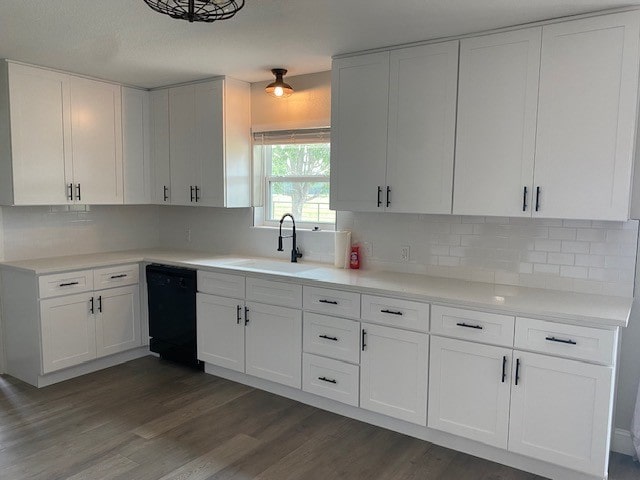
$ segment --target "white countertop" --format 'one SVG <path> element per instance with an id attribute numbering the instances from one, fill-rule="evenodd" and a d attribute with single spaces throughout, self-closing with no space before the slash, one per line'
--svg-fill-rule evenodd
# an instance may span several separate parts
<path id="1" fill-rule="evenodd" d="M 248 275 L 287 278 L 294 278 L 302 284 L 344 289 L 372 294 L 387 295 L 448 305 L 477 308 L 483 310 L 581 324 L 610 327 L 627 327 L 633 302 L 632 298 L 584 294 L 514 286 L 500 285 L 412 274 L 378 271 L 337 269 L 330 265 L 306 262 L 296 265 L 273 259 L 232 256 L 218 256 L 213 254 L 173 250 L 151 249 L 25 260 L 1 263 L 3 268 L 19 270 L 39 275 L 134 262 L 154 262 L 209 270 L 234 271 Z"/>

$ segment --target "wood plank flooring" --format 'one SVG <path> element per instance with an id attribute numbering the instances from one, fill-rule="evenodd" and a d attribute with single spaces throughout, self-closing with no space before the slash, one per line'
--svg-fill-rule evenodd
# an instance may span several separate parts
<path id="1" fill-rule="evenodd" d="M 284 398 L 150 357 L 146 357 L 99 372 L 41 389 L 36 389 L 8 376 L 0 377 L 0 480 L 36 479 L 183 480 L 295 480 L 364 479 L 387 480 L 542 480 L 539 477 L 324 411 Z M 640 479 L 640 467 L 624 455 L 612 455 L 610 480 Z"/>

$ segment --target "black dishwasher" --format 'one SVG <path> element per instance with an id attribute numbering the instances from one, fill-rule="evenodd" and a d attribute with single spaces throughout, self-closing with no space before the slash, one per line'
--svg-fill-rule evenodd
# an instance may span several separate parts
<path id="1" fill-rule="evenodd" d="M 197 368 L 202 370 L 203 364 L 197 360 L 196 325 L 196 270 L 156 264 L 151 264 L 146 266 L 146 274 L 148 299 L 150 350 L 159 354 L 161 358 L 177 362 Z"/>

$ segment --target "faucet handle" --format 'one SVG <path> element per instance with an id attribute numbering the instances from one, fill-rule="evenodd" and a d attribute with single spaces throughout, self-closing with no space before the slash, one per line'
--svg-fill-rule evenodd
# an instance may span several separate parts
<path id="1" fill-rule="evenodd" d="M 303 256 L 303 255 L 299 248 L 297 247 L 295 252 L 296 258 L 302 258 Z"/>

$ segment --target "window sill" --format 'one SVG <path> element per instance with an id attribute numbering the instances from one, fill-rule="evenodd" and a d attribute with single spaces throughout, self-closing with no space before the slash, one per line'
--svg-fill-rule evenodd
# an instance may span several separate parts
<path id="1" fill-rule="evenodd" d="M 334 234 L 337 232 L 333 229 L 326 229 L 314 230 L 310 228 L 296 227 L 296 233 L 305 232 L 322 235 L 327 234 Z M 280 231 L 278 226 L 265 225 L 255 226 L 255 225 L 250 227 L 252 229 L 270 231 Z M 287 231 L 291 230 L 291 224 L 290 223 L 283 225 L 283 230 Z"/>

